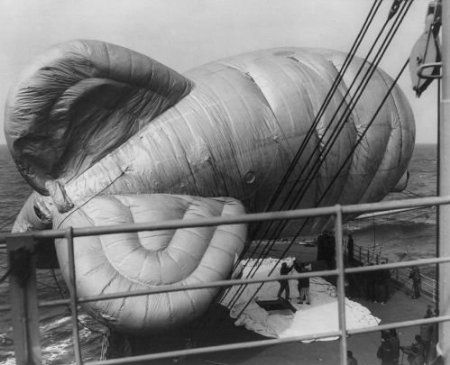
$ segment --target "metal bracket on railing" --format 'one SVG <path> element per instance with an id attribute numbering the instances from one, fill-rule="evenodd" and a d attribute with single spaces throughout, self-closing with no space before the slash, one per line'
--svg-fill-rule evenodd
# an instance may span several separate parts
<path id="1" fill-rule="evenodd" d="M 16 365 L 33 365 L 41 364 L 41 349 L 39 327 L 39 320 L 36 281 L 36 257 L 34 253 L 35 243 L 33 237 L 22 237 L 12 236 L 6 238 L 8 252 L 10 272 L 10 295 L 11 311 L 16 361 Z"/>
<path id="2" fill-rule="evenodd" d="M 442 69 L 442 62 L 430 62 L 432 63 L 428 63 L 420 65 L 417 70 L 417 74 L 419 78 L 427 79 L 431 80 L 434 79 L 438 79 L 442 78 L 442 72 L 438 74 L 435 74 L 434 72 L 430 75 L 426 75 L 425 76 L 424 71 L 429 68 L 434 68 L 434 69 L 438 68 Z"/>

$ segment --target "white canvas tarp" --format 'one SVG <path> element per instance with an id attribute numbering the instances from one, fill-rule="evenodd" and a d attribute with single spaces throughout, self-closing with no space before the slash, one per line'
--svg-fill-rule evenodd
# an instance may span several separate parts
<path id="1" fill-rule="evenodd" d="M 311 304 L 297 304 L 299 294 L 297 288 L 297 279 L 289 280 L 291 299 L 291 303 L 297 310 L 296 314 L 290 310 L 266 311 L 257 304 L 255 300 L 276 300 L 279 287 L 278 282 L 268 282 L 263 285 L 251 302 L 235 322 L 236 325 L 241 326 L 267 337 L 282 338 L 312 334 L 317 334 L 338 330 L 338 305 L 335 287 L 324 279 L 320 277 L 312 277 L 310 281 Z M 346 298 L 345 300 L 347 328 L 351 329 L 379 325 L 380 319 L 372 315 L 368 309 L 360 304 Z M 232 318 L 236 318 L 245 306 L 260 284 L 252 284 L 246 288 L 235 305 L 230 308 L 230 314 Z M 276 259 L 269 258 L 264 260 L 254 277 L 266 277 L 276 263 Z M 226 306 L 233 297 L 238 287 L 234 287 L 221 302 Z M 249 260 L 243 271 L 244 278 L 256 261 Z M 290 263 L 293 259 L 289 258 L 282 261 Z M 273 273 L 278 275 L 279 267 Z M 324 340 L 332 340 L 337 338 L 325 338 Z"/>

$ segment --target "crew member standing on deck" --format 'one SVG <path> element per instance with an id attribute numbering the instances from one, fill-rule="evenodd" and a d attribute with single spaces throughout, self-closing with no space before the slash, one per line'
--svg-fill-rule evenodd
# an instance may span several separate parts
<path id="1" fill-rule="evenodd" d="M 289 283 L 287 279 L 283 279 L 285 280 L 279 280 L 280 286 L 277 296 L 279 297 L 280 299 L 284 291 L 285 294 L 285 299 L 289 301 L 290 299 L 290 292 Z M 280 275 L 287 275 L 292 270 L 293 266 L 289 267 L 286 262 L 283 262 L 280 269 Z"/>
<path id="2" fill-rule="evenodd" d="M 420 327 L 420 334 L 424 348 L 424 358 L 427 359 L 429 355 L 431 346 L 431 342 L 433 337 L 433 331 L 435 326 L 436 325 L 432 323 L 430 324 L 422 324 Z M 424 318 L 429 318 L 433 317 L 433 314 L 431 305 L 428 305 Z"/>
<path id="3" fill-rule="evenodd" d="M 416 335 L 415 337 L 415 341 L 409 346 L 401 347 L 402 351 L 408 355 L 407 359 L 410 365 L 423 365 L 425 360 L 424 355 L 424 350 L 423 341 L 420 335 Z"/>
<path id="4" fill-rule="evenodd" d="M 354 240 L 352 236 L 352 234 L 348 234 L 347 248 L 347 252 L 348 266 L 353 266 L 354 258 Z"/>
<path id="5" fill-rule="evenodd" d="M 396 358 L 395 351 L 393 344 L 385 337 L 387 336 L 382 336 L 381 343 L 379 347 L 377 352 L 377 356 L 381 361 L 381 365 L 395 365 Z"/>
<path id="6" fill-rule="evenodd" d="M 298 283 L 299 299 L 298 303 L 301 304 L 305 301 L 307 305 L 310 305 L 311 301 L 310 300 L 310 279 L 309 277 L 307 278 L 302 278 L 298 279 Z M 300 265 L 295 264 L 295 270 L 300 273 L 305 273 L 303 272 L 311 271 L 311 265 L 300 264 Z"/>
<path id="7" fill-rule="evenodd" d="M 356 359 L 353 355 L 352 351 L 347 351 L 347 365 L 358 365 L 358 361 Z"/>
<path id="8" fill-rule="evenodd" d="M 333 234 L 330 230 L 325 230 L 317 239 L 317 261 L 325 261 L 327 268 L 331 270 L 336 268 L 335 253 L 335 239 Z"/>
<path id="9" fill-rule="evenodd" d="M 412 299 L 416 299 L 420 297 L 421 296 L 420 292 L 421 288 L 421 276 L 419 268 L 417 266 L 413 266 L 415 267 L 412 267 L 410 273 L 409 272 L 409 277 L 412 281 L 413 285 L 413 292 Z"/>
<path id="10" fill-rule="evenodd" d="M 394 365 L 398 365 L 399 364 L 400 354 L 400 343 L 398 335 L 396 329 L 390 329 L 389 331 L 389 335 L 387 339 L 391 344 L 393 349 L 394 357 Z"/>

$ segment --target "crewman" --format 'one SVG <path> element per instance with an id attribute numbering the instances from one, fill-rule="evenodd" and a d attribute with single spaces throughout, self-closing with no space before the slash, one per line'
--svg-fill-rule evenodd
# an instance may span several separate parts
<path id="1" fill-rule="evenodd" d="M 348 349 L 347 354 L 347 365 L 358 365 L 358 361 L 356 359 L 353 355 L 352 351 L 349 351 Z"/>
<path id="2" fill-rule="evenodd" d="M 283 291 L 285 294 L 285 299 L 289 301 L 290 299 L 290 292 L 289 283 L 287 279 L 283 279 L 285 280 L 279 280 L 280 287 L 277 295 L 279 299 L 280 298 L 282 297 Z M 293 267 L 293 265 L 289 267 L 286 262 L 283 262 L 280 269 L 280 275 L 285 275 L 289 274 Z"/>
<path id="3" fill-rule="evenodd" d="M 420 327 L 420 335 L 422 339 L 424 348 L 424 355 L 425 359 L 427 359 L 430 351 L 431 346 L 431 342 L 433 338 L 433 333 L 435 325 L 436 324 L 433 323 L 429 324 L 422 324 Z M 424 318 L 430 318 L 434 316 L 431 305 L 428 305 Z"/>
<path id="4" fill-rule="evenodd" d="M 352 236 L 352 234 L 348 234 L 347 248 L 347 252 L 348 266 L 353 266 L 354 258 L 354 240 Z"/>
<path id="5" fill-rule="evenodd" d="M 403 347 L 401 347 L 402 351 L 408 355 L 407 359 L 410 365 L 423 365 L 425 360 L 424 355 L 424 346 L 423 341 L 420 335 L 416 335 L 415 337 L 415 341 L 409 346 Z"/>
<path id="6" fill-rule="evenodd" d="M 419 268 L 417 266 L 413 266 L 415 267 L 412 267 L 408 277 L 412 280 L 413 284 L 413 290 L 412 299 L 416 299 L 420 297 L 421 296 L 420 292 L 421 288 L 421 276 Z"/>
<path id="7" fill-rule="evenodd" d="M 400 342 L 396 329 L 390 329 L 389 332 L 388 340 L 392 345 L 394 356 L 394 364 L 397 365 L 399 364 L 400 356 Z"/>
<path id="8" fill-rule="evenodd" d="M 298 303 L 301 304 L 305 301 L 307 305 L 311 305 L 310 296 L 310 279 L 309 277 L 307 278 L 299 278 L 298 281 L 299 300 Z M 295 268 L 297 272 L 302 273 L 309 271 L 311 271 L 311 265 L 299 264 L 301 265 L 294 265 Z"/>
<path id="9" fill-rule="evenodd" d="M 379 347 L 377 352 L 377 356 L 381 361 L 381 365 L 395 365 L 396 358 L 395 351 L 393 344 L 390 342 L 388 338 L 382 336 L 381 343 Z"/>

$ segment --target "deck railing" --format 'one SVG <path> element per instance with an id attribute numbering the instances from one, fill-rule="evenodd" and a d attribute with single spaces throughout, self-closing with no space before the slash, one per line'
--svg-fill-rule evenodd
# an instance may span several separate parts
<path id="1" fill-rule="evenodd" d="M 354 244 L 354 260 L 363 265 L 367 265 L 372 263 L 377 264 L 381 262 L 389 262 L 389 259 L 385 256 L 383 256 L 381 245 L 376 245 L 369 247 L 361 246 L 363 245 Z M 420 274 L 421 280 L 421 294 L 425 295 L 430 300 L 435 303 L 437 302 L 437 291 L 438 289 L 437 282 L 434 278 L 422 273 Z M 400 286 L 408 292 L 413 290 L 409 290 L 412 284 L 409 276 L 410 272 L 409 268 L 397 268 L 392 271 L 391 278 Z M 346 254 L 347 252 L 347 246 L 346 248 Z"/>
<path id="2" fill-rule="evenodd" d="M 424 274 L 420 274 L 421 277 L 420 292 L 428 298 L 433 302 L 437 302 L 438 298 L 437 294 L 438 292 L 437 281 L 434 279 Z M 406 288 L 408 292 L 411 291 L 412 293 L 412 282 L 409 276 L 409 270 L 400 268 L 394 270 L 393 279 L 404 288 Z"/>
<path id="3" fill-rule="evenodd" d="M 75 360 L 76 364 L 128 364 L 145 361 L 215 352 L 258 347 L 336 336 L 340 338 L 340 364 L 347 364 L 347 336 L 351 335 L 438 322 L 450 321 L 450 315 L 441 315 L 437 317 L 396 322 L 387 324 L 356 329 L 347 329 L 345 318 L 345 274 L 373 271 L 383 269 L 400 269 L 415 266 L 446 263 L 450 262 L 450 257 L 440 257 L 356 267 L 345 268 L 344 261 L 343 228 L 343 216 L 392 209 L 450 204 L 450 196 L 446 196 L 345 206 L 339 205 L 309 209 L 251 214 L 233 217 L 167 221 L 156 223 L 145 223 L 98 227 L 74 228 L 63 230 L 50 230 L 4 235 L 0 236 L 0 244 L 5 243 L 8 249 L 11 268 L 10 285 L 11 300 L 9 305 L 0 305 L 0 311 L 10 311 L 12 318 L 16 360 L 17 364 L 41 364 L 41 350 L 38 319 L 38 308 L 67 305 L 71 306 Z M 277 275 L 261 279 L 250 278 L 246 279 L 226 280 L 186 286 L 170 285 L 160 286 L 146 290 L 131 292 L 125 292 L 87 297 L 77 296 L 75 261 L 73 247 L 74 237 L 128 232 L 151 231 L 192 227 L 224 225 L 265 221 L 274 221 L 334 215 L 336 244 L 336 269 L 304 273 L 292 275 L 291 279 L 319 276 L 337 276 L 337 287 L 339 330 L 319 334 L 311 333 L 307 335 L 287 338 L 280 338 L 196 348 L 134 356 L 111 360 L 84 362 L 81 355 L 78 321 L 78 306 L 83 303 L 118 298 L 215 287 L 226 287 L 248 283 L 259 283 L 276 281 L 284 277 Z M 38 301 L 36 293 L 36 273 L 33 252 L 36 240 L 40 238 L 62 238 L 68 240 L 69 248 L 70 283 L 69 281 L 70 298 L 47 301 Z M 20 264 L 20 271 L 14 268 Z M 440 339 L 444 343 L 450 339 Z"/>

